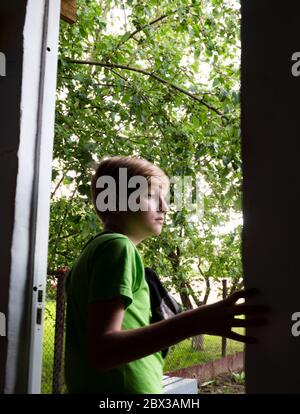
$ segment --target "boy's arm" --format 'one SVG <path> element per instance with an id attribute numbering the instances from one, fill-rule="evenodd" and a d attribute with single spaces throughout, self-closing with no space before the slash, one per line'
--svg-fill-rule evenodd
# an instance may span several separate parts
<path id="1" fill-rule="evenodd" d="M 250 289 L 245 291 L 237 292 L 224 300 L 210 305 L 205 305 L 195 309 L 183 312 L 166 320 L 151 324 L 149 326 L 128 330 L 121 330 L 124 313 L 124 305 L 121 297 L 100 301 L 89 305 L 87 345 L 88 353 L 92 366 L 101 371 L 109 370 L 128 362 L 147 356 L 177 343 L 184 339 L 201 334 L 206 334 L 222 336 L 243 342 L 253 343 L 255 338 L 240 335 L 231 331 L 232 327 L 260 326 L 266 323 L 266 318 L 258 317 L 251 319 L 235 319 L 234 316 L 243 314 L 247 316 L 263 314 L 270 309 L 266 306 L 259 306 L 244 304 L 238 305 L 234 304 L 238 299 L 249 297 L 257 293 L 256 289 Z"/>

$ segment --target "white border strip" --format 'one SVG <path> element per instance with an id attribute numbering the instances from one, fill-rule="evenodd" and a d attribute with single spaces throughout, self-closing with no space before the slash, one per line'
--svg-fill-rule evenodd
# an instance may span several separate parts
<path id="1" fill-rule="evenodd" d="M 23 36 L 24 42 L 23 71 L 22 82 L 20 144 L 18 155 L 19 166 L 18 171 L 15 204 L 15 218 L 11 253 L 12 257 L 9 296 L 8 333 L 8 351 L 6 369 L 5 393 L 25 392 L 32 393 L 39 393 L 41 380 L 42 346 L 43 327 L 36 325 L 37 299 L 37 294 L 33 294 L 33 286 L 42 290 L 45 297 L 45 289 L 47 262 L 48 236 L 51 178 L 51 166 L 53 147 L 56 80 L 57 70 L 57 58 L 60 12 L 60 0 L 28 0 Z M 26 338 L 30 338 L 29 356 L 23 363 L 29 365 L 29 375 L 27 389 L 21 390 L 16 388 L 19 365 L 22 325 L 27 316 L 22 314 L 32 301 L 31 331 L 26 333 Z M 32 211 L 36 211 L 36 217 L 31 217 Z M 38 305 L 43 308 L 44 302 Z"/>

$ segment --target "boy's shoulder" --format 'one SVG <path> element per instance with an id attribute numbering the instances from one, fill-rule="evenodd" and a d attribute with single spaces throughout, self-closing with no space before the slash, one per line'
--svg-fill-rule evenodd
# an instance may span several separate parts
<path id="1" fill-rule="evenodd" d="M 104 232 L 106 233 L 101 232 L 92 238 L 87 244 L 84 249 L 88 246 L 88 250 L 96 250 L 101 247 L 105 246 L 113 248 L 113 247 L 128 246 L 134 250 L 135 250 L 135 246 L 131 240 L 125 235 L 121 233 L 113 232 Z"/>
<path id="2" fill-rule="evenodd" d="M 134 243 L 125 235 L 120 233 L 112 232 L 103 233 L 101 232 L 89 239 L 89 240 L 83 247 L 80 254 L 74 263 L 73 268 L 80 268 L 89 267 L 91 263 L 93 263 L 98 260 L 105 261 L 110 261 L 121 254 L 129 255 L 132 257 L 138 255 Z"/>
<path id="3" fill-rule="evenodd" d="M 84 248 L 81 254 L 81 259 L 86 260 L 90 263 L 93 263 L 100 260 L 110 262 L 121 256 L 131 258 L 134 262 L 138 263 L 142 266 L 143 261 L 141 256 L 135 245 L 131 239 L 122 233 L 110 232 L 111 233 L 100 234 L 96 235 L 90 242 L 88 246 Z"/>

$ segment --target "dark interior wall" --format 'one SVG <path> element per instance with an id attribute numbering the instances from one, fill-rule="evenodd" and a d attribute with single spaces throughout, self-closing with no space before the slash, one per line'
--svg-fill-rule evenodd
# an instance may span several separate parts
<path id="1" fill-rule="evenodd" d="M 244 223 L 243 244 L 243 260 L 246 287 L 260 287 L 262 294 L 256 301 L 271 304 L 271 322 L 267 327 L 259 328 L 259 344 L 246 346 L 246 380 L 248 393 L 300 393 L 299 373 L 300 369 L 300 338 L 291 335 L 291 315 L 295 312 L 300 311 L 299 212 L 300 187 L 299 183 L 300 129 L 299 101 L 300 97 L 300 77 L 292 75 L 292 55 L 300 49 L 299 23 L 300 1 L 291 1 L 286 3 L 263 0 L 258 1 L 244 0 L 242 4 L 242 147 L 244 183 L 243 190 Z"/>
<path id="2" fill-rule="evenodd" d="M 20 99 L 21 91 L 23 48 L 22 37 L 27 1 L 23 0 L 1 0 L 0 7 L 0 51 L 5 54 L 7 63 L 6 72 L 6 77 L 0 77 L 0 187 L 1 191 L 0 214 L 0 285 L 0 312 L 4 313 L 8 320 L 8 297 L 10 266 L 11 259 L 10 254 L 14 217 L 14 205 L 18 164 L 17 155 L 19 144 L 20 112 Z M 0 393 L 3 393 L 7 343 L 7 337 L 0 337 Z"/>

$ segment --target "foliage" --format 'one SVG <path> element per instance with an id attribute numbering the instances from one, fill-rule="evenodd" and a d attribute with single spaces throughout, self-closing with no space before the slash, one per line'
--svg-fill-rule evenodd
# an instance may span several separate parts
<path id="1" fill-rule="evenodd" d="M 192 306 L 188 299 L 193 290 L 190 283 L 198 279 L 227 277 L 239 281 L 241 277 L 240 250 L 240 226 L 220 237 L 216 231 L 231 220 L 233 214 L 239 215 L 241 207 L 241 169 L 239 115 L 239 24 L 240 14 L 238 1 L 232 0 L 146 0 L 78 0 L 78 17 L 76 25 L 68 25 L 62 21 L 60 37 L 57 98 L 49 252 L 49 275 L 60 266 L 71 266 L 87 239 L 100 230 L 101 226 L 92 209 L 89 191 L 89 181 L 95 162 L 106 155 L 139 155 L 159 165 L 170 176 L 191 176 L 195 181 L 199 173 L 207 189 L 203 197 L 204 213 L 201 220 L 194 222 L 186 210 L 169 212 L 167 222 L 161 236 L 146 240 L 140 247 L 146 264 L 154 268 L 181 294 L 186 306 Z"/>
<path id="2" fill-rule="evenodd" d="M 244 384 L 245 382 L 245 372 L 243 371 L 239 372 L 231 372 L 233 378 L 236 383 L 240 384 Z"/>

